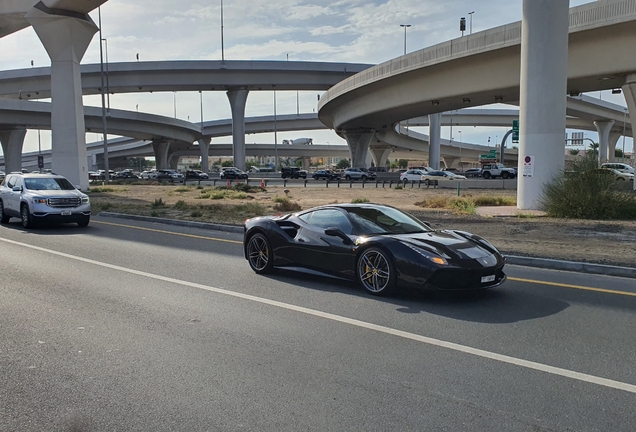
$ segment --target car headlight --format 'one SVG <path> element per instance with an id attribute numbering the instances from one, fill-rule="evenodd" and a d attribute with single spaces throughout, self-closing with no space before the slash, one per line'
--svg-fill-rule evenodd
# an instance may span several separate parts
<path id="1" fill-rule="evenodd" d="M 82 201 L 81 199 L 82 204 L 89 204 L 90 202 L 90 200 L 88 196 L 84 197 L 82 197 Z"/>
<path id="2" fill-rule="evenodd" d="M 31 202 L 34 204 L 46 204 L 47 200 L 44 198 L 31 198 Z"/>
<path id="3" fill-rule="evenodd" d="M 405 245 L 420 255 L 432 262 L 439 265 L 449 265 L 446 259 L 438 255 L 421 248 L 415 246 L 407 242 L 401 242 Z"/>

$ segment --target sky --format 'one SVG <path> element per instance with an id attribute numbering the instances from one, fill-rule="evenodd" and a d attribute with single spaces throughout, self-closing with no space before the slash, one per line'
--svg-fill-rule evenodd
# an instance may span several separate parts
<path id="1" fill-rule="evenodd" d="M 377 64 L 404 54 L 405 31 L 399 24 L 410 24 L 406 31 L 407 52 L 418 50 L 461 36 L 459 21 L 462 16 L 467 18 L 467 33 L 475 32 L 521 20 L 522 0 L 334 0 L 330 1 L 306 0 L 223 0 L 223 54 L 226 60 L 260 60 L 342 62 Z M 221 1 L 157 0 L 109 0 L 101 8 L 102 36 L 106 41 L 108 62 L 124 62 L 141 61 L 181 60 L 220 60 L 222 56 L 221 35 Z M 198 122 L 202 119 L 199 92 L 159 93 L 150 94 L 131 94 L 111 95 L 110 102 L 112 108 L 152 113 Z M 50 65 L 50 60 L 32 28 L 28 28 L 0 39 L 0 70 L 17 69 Z M 277 114 L 311 113 L 316 111 L 317 92 L 276 92 Z M 224 92 L 203 92 L 203 121 L 230 118 L 230 105 Z M 489 136 L 492 145 L 505 134 L 506 128 L 463 127 L 461 139 L 465 142 L 488 145 Z M 252 91 L 247 99 L 246 116 L 273 115 L 273 93 Z M 344 144 L 344 140 L 331 131 L 309 131 L 305 132 L 278 132 L 278 140 L 307 136 L 314 138 L 315 143 Z M 99 63 L 99 37 L 97 33 L 85 55 L 81 64 Z M 590 95 L 625 106 L 624 97 L 607 91 Z M 38 147 L 37 131 L 28 131 L 24 151 L 35 151 Z M 273 142 L 273 134 L 247 135 L 246 142 Z M 41 131 L 41 148 L 50 148 L 50 131 Z M 101 106 L 99 95 L 83 98 L 86 105 Z M 100 140 L 102 135 L 88 133 L 87 142 Z M 444 126 L 441 138 L 450 138 L 450 128 Z M 571 7 L 590 2 L 582 0 L 570 0 Z M 626 151 L 631 151 L 633 141 L 629 137 L 626 141 Z M 586 137 L 597 140 L 596 132 L 586 132 Z M 230 138 L 218 138 L 212 142 L 230 142 Z M 98 10 L 90 14 L 98 24 Z"/>

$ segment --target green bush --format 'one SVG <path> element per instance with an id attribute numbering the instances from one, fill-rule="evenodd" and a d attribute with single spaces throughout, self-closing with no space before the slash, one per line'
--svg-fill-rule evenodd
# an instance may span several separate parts
<path id="1" fill-rule="evenodd" d="M 154 200 L 154 201 L 151 205 L 152 208 L 155 208 L 164 207 L 166 203 L 161 199 L 163 198 L 158 198 Z"/>
<path id="2" fill-rule="evenodd" d="M 597 171 L 598 163 L 593 157 L 588 156 L 583 161 L 573 164 L 570 171 L 564 172 L 545 186 L 541 200 L 541 206 L 549 216 L 561 218 L 598 219 L 636 219 L 636 194 L 632 191 L 617 190 L 617 183 L 613 175 L 605 175 Z"/>
<path id="3" fill-rule="evenodd" d="M 366 203 L 370 202 L 369 199 L 365 198 L 355 198 L 350 202 L 353 203 Z"/>
<path id="4" fill-rule="evenodd" d="M 475 203 L 472 199 L 462 198 L 451 198 L 448 203 L 448 207 L 449 207 L 457 212 L 467 214 L 474 214 L 476 210 L 475 209 Z"/>
<path id="5" fill-rule="evenodd" d="M 302 207 L 297 203 L 292 201 L 286 197 L 279 197 L 277 196 L 273 198 L 273 201 L 277 203 L 273 208 L 278 211 L 285 211 L 285 212 L 302 210 Z"/>
<path id="6" fill-rule="evenodd" d="M 174 204 L 174 208 L 177 210 L 188 210 L 190 207 L 185 201 L 181 200 L 179 200 Z"/>
<path id="7" fill-rule="evenodd" d="M 174 189 L 174 192 L 187 192 L 191 191 L 192 188 L 187 186 L 182 186 Z"/>

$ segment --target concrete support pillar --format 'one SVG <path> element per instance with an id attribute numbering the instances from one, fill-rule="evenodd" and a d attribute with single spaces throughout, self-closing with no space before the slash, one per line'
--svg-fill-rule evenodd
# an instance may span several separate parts
<path id="1" fill-rule="evenodd" d="M 386 167 L 387 162 L 390 154 L 392 150 L 389 148 L 371 148 L 370 151 L 373 161 L 376 167 Z"/>
<path id="2" fill-rule="evenodd" d="M 633 132 L 636 126 L 636 74 L 632 74 L 627 76 L 626 75 L 625 83 L 622 87 L 622 92 L 625 98 L 627 105 L 629 118 L 631 122 L 632 137 L 635 138 L 633 141 L 634 149 L 633 153 L 636 154 L 636 138 Z M 636 190 L 636 181 L 634 181 L 634 190 Z M 633 161 L 631 165 L 636 165 Z M 636 155 L 631 157 L 636 158 Z"/>
<path id="3" fill-rule="evenodd" d="M 460 169 L 460 158 L 458 157 L 448 156 L 444 156 L 444 163 L 446 168 L 456 168 Z"/>
<path id="4" fill-rule="evenodd" d="M 178 164 L 181 157 L 173 153 L 169 153 L 167 158 L 168 162 L 168 167 L 175 170 L 178 168 Z"/>
<path id="5" fill-rule="evenodd" d="M 211 142 L 211 138 L 203 138 L 198 140 L 199 147 L 200 151 L 201 165 L 201 170 L 206 173 L 209 172 L 209 147 Z"/>
<path id="6" fill-rule="evenodd" d="M 601 163 L 610 162 L 609 143 L 609 137 L 611 129 L 614 123 L 613 119 L 608 121 L 594 121 L 594 124 L 597 130 L 599 138 L 599 162 Z"/>
<path id="7" fill-rule="evenodd" d="M 50 9 L 40 2 L 27 13 L 25 18 L 32 26 L 51 59 L 51 89 L 52 111 L 51 115 L 52 135 L 52 170 L 65 176 L 74 184 L 80 186 L 83 191 L 88 189 L 88 177 L 84 114 L 80 66 L 81 59 L 98 28 L 88 14 L 69 13 L 56 9 Z"/>
<path id="8" fill-rule="evenodd" d="M 302 168 L 300 169 L 309 170 L 311 158 L 306 156 L 303 156 L 302 158 L 301 156 Z"/>
<path id="9" fill-rule="evenodd" d="M 168 153 L 170 145 L 169 141 L 161 140 L 153 140 L 152 144 L 156 162 L 156 169 L 168 169 Z"/>
<path id="10" fill-rule="evenodd" d="M 367 131 L 369 132 L 349 133 L 345 133 L 345 138 L 349 147 L 351 158 L 351 166 L 358 168 L 368 168 L 368 158 L 370 142 L 374 135 L 374 131 Z"/>
<path id="11" fill-rule="evenodd" d="M 610 162 L 615 162 L 617 161 L 616 154 L 616 147 L 619 140 L 622 136 L 622 132 L 612 131 L 609 134 L 609 140 L 608 144 L 609 150 L 609 156 Z"/>
<path id="12" fill-rule="evenodd" d="M 430 114 L 429 117 L 429 166 L 436 170 L 440 170 L 441 142 L 441 123 L 442 113 Z"/>
<path id="13" fill-rule="evenodd" d="M 563 171 L 565 156 L 565 132 L 568 48 L 569 0 L 523 0 L 521 54 L 520 99 L 520 131 L 518 197 L 518 209 L 539 209 L 544 186 Z"/>
<path id="14" fill-rule="evenodd" d="M 24 139 L 27 131 L 26 128 L 7 130 L 0 130 L 0 140 L 4 156 L 5 168 L 4 170 L 6 173 L 20 171 L 22 167 L 22 163 L 21 158 Z"/>
<path id="15" fill-rule="evenodd" d="M 233 152 L 233 165 L 241 170 L 245 170 L 246 149 L 245 146 L 245 111 L 246 103 L 249 92 L 245 89 L 229 90 L 227 94 L 231 106 L 232 118 Z"/>

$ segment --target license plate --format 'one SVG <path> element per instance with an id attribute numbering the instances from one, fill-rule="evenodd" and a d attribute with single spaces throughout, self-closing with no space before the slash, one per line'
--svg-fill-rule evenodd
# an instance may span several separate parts
<path id="1" fill-rule="evenodd" d="M 63 216 L 69 216 L 71 215 L 71 211 L 70 210 L 68 211 L 62 211 L 61 214 Z"/>
<path id="2" fill-rule="evenodd" d="M 495 279 L 495 275 L 491 275 L 489 276 L 485 276 L 481 278 L 481 283 L 485 283 L 494 281 Z"/>

